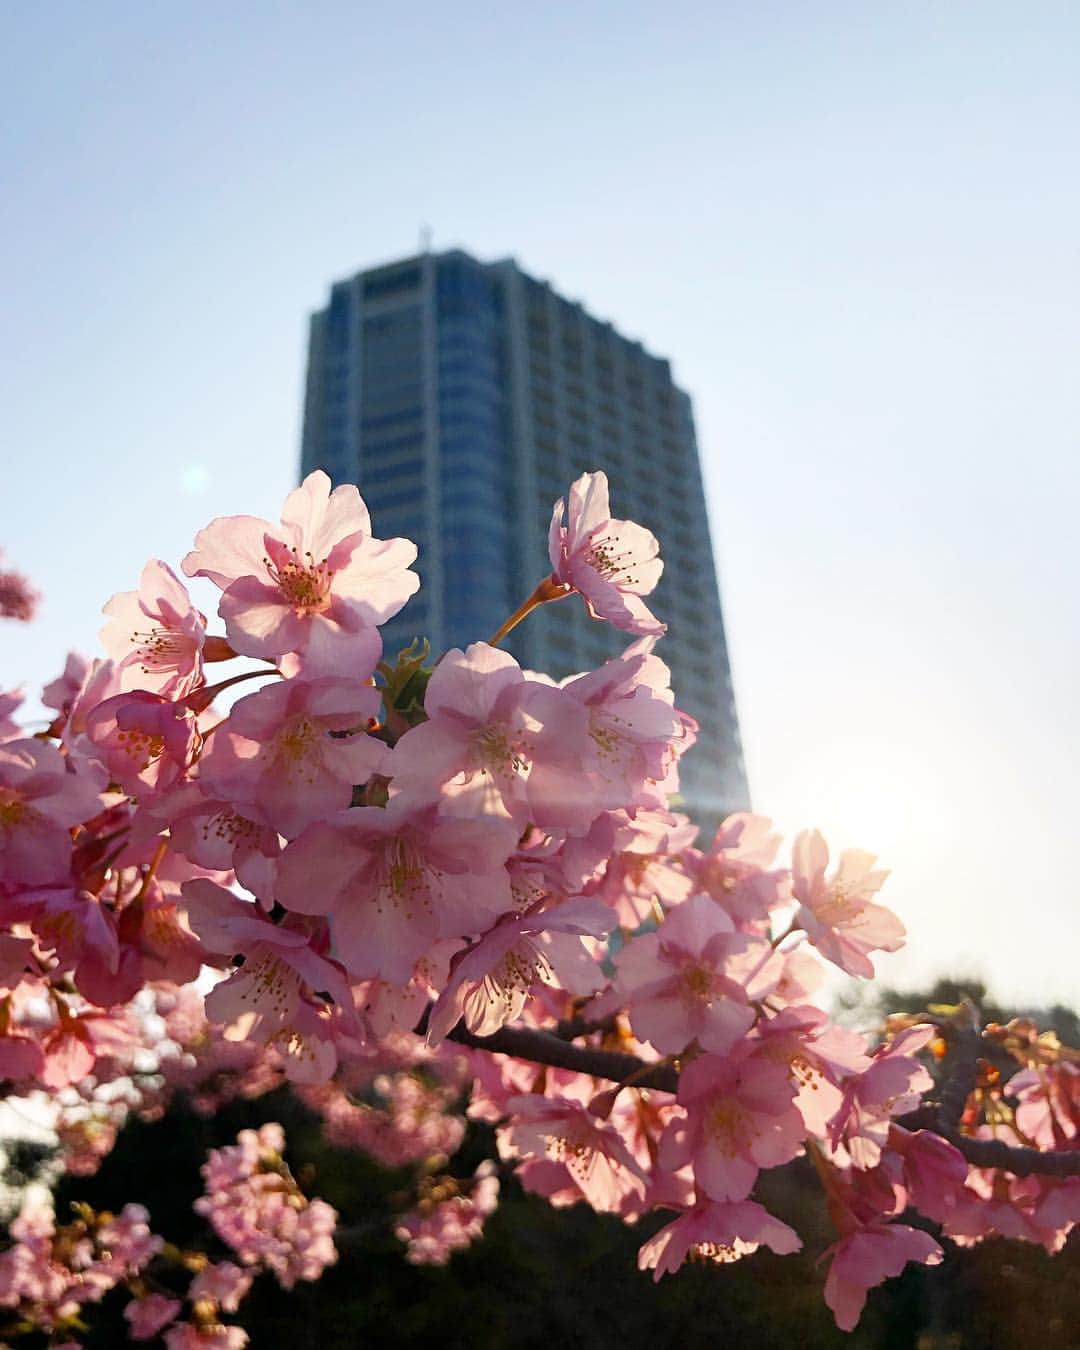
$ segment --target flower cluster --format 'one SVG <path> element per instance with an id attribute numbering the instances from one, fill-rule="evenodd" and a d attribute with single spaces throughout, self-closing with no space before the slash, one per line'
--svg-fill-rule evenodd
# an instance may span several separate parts
<path id="1" fill-rule="evenodd" d="M 315 1281 L 338 1258 L 332 1237 L 337 1219 L 335 1211 L 322 1200 L 306 1200 L 284 1162 L 284 1133 L 278 1124 L 267 1124 L 257 1131 L 242 1130 L 235 1145 L 211 1151 L 202 1169 L 207 1193 L 196 1202 L 195 1209 L 207 1218 L 218 1237 L 232 1249 L 245 1267 L 260 1267 L 271 1271 L 283 1288 L 289 1289 L 299 1280 Z"/>
<path id="2" fill-rule="evenodd" d="M 493 1162 L 487 1160 L 479 1165 L 472 1178 L 464 1183 L 450 1176 L 424 1178 L 417 1205 L 400 1219 L 395 1228 L 395 1235 L 407 1244 L 406 1259 L 413 1264 L 445 1265 L 454 1252 L 467 1247 L 482 1234 L 485 1221 L 498 1205 L 499 1183 Z"/>
<path id="3" fill-rule="evenodd" d="M 337 1215 L 323 1201 L 306 1199 L 283 1163 L 284 1135 L 279 1125 L 269 1123 L 258 1132 L 244 1131 L 235 1146 L 211 1152 L 203 1169 L 210 1192 L 194 1206 L 208 1216 L 216 1233 L 240 1254 L 243 1267 L 227 1260 L 214 1262 L 202 1251 L 180 1251 L 151 1231 L 145 1207 L 129 1203 L 116 1215 L 77 1204 L 73 1222 L 58 1227 L 50 1203 L 34 1192 L 28 1194 L 20 1214 L 10 1226 L 11 1246 L 0 1254 L 0 1307 L 13 1315 L 12 1331 L 39 1330 L 58 1336 L 78 1333 L 83 1305 L 100 1300 L 119 1285 L 132 1296 L 124 1309 L 130 1340 L 140 1342 L 162 1335 L 169 1348 L 220 1346 L 238 1350 L 249 1342 L 244 1328 L 222 1322 L 221 1313 L 236 1314 L 256 1275 L 267 1270 L 287 1289 L 298 1279 L 317 1280 L 325 1267 L 336 1259 L 332 1237 Z M 183 1298 L 173 1292 L 177 1275 L 193 1275 Z M 159 1278 L 171 1271 L 168 1285 Z"/>
<path id="4" fill-rule="evenodd" d="M 549 539 L 552 571 L 495 634 L 426 664 L 426 647 L 384 654 L 379 630 L 418 590 L 413 543 L 378 538 L 359 492 L 315 472 L 287 498 L 279 521 L 220 517 L 200 532 L 180 571 L 220 590 L 218 634 L 165 561 L 149 562 L 136 589 L 108 602 L 104 660 L 72 659 L 42 697 L 56 715 L 45 734 L 26 736 L 15 719 L 18 695 L 0 695 L 0 1079 L 53 1094 L 69 1168 L 91 1171 L 130 1110 L 151 1118 L 182 1090 L 200 1111 L 289 1082 L 324 1119 L 331 1140 L 419 1170 L 416 1200 L 397 1226 L 413 1261 L 442 1261 L 476 1235 L 498 1192 L 493 1171 L 462 1183 L 444 1171 L 471 1118 L 495 1124 L 501 1165 L 556 1206 L 581 1202 L 631 1221 L 660 1208 L 676 1217 L 641 1249 L 640 1262 L 658 1278 L 691 1257 L 730 1263 L 764 1246 L 793 1252 L 802 1239 L 754 1197 L 761 1172 L 810 1156 L 837 1231 L 824 1294 L 841 1327 L 854 1326 L 868 1290 L 912 1261 L 932 1265 L 942 1250 L 931 1236 L 898 1220 L 913 1206 L 959 1243 L 1002 1232 L 1057 1249 L 1080 1216 L 1080 1164 L 1070 1171 L 1080 1116 L 1075 1058 L 1020 1024 L 987 1032 L 1021 1070 L 1014 1081 L 976 1082 L 954 1106 L 926 1066 L 936 1047 L 961 1040 L 957 1015 L 895 1024 L 880 1045 L 833 1023 L 813 1000 L 829 968 L 871 979 L 875 954 L 899 949 L 905 928 L 878 897 L 887 874 L 861 849 L 831 854 L 817 830 L 797 836 L 788 863 L 767 818 L 739 812 L 707 839 L 678 808 L 680 761 L 693 748 L 697 724 L 678 707 L 657 645 L 665 627 L 645 605 L 663 566 L 649 531 L 611 516 L 605 475 L 585 474 L 556 506 Z M 301 1195 L 284 1162 L 280 1129 L 269 1125 L 210 1156 L 200 1210 L 240 1263 L 203 1274 L 196 1305 L 231 1311 L 248 1271 L 267 1268 L 288 1288 L 334 1261 L 334 1210 Z M 628 634 L 623 654 L 561 683 L 523 668 L 497 644 L 535 606 L 577 598 L 594 618 Z M 177 1322 L 151 1289 L 131 1309 L 132 1336 L 165 1333 L 169 1345 L 240 1344 L 238 1327 Z M 42 1326 L 73 1298 L 65 1284 L 26 1295 L 13 1272 L 4 1278 Z M 249 665 L 213 684 L 211 667 L 244 658 Z M 1011 1146 L 1034 1145 L 1042 1162 L 1019 1164 Z M 236 685 L 240 695 L 225 712 L 215 700 Z"/>

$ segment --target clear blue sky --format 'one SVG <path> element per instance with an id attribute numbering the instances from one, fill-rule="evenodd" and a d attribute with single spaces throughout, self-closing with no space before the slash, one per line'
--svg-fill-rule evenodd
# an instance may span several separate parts
<path id="1" fill-rule="evenodd" d="M 4 468 L 0 543 L 48 597 L 36 625 L 0 627 L 0 686 L 51 677 L 69 646 L 95 651 L 99 606 L 154 554 L 175 563 L 210 515 L 243 511 L 273 517 L 296 472 L 306 319 L 336 277 L 416 249 L 421 225 L 432 225 L 435 248 L 460 245 L 484 258 L 509 255 L 671 360 L 696 406 L 754 802 L 789 830 L 817 822 L 833 842 L 874 849 L 895 871 L 885 893 L 911 928 L 910 951 L 882 964 L 893 980 L 982 971 L 1003 997 L 1077 1000 L 1077 898 L 1078 436 L 1080 425 L 1080 11 L 1068 3 L 508 4 L 202 3 L 144 6 L 102 0 L 6 8 L 0 45 L 0 266 L 0 436 Z"/>

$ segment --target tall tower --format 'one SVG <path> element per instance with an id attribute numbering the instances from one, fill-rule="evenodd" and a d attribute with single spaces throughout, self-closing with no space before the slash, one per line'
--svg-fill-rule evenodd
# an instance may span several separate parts
<path id="1" fill-rule="evenodd" d="M 650 527 L 660 541 L 665 573 L 648 603 L 669 628 L 656 651 L 670 666 L 677 703 L 701 723 L 698 743 L 681 762 L 685 808 L 706 824 L 749 804 L 690 400 L 673 382 L 668 364 L 506 260 L 486 265 L 456 250 L 425 254 L 365 271 L 332 286 L 328 307 L 312 315 L 301 469 L 323 468 L 334 482 L 359 484 L 379 537 L 405 536 L 417 542 L 422 589 L 401 614 L 382 628 L 385 650 L 392 655 L 420 633 L 429 636 L 436 652 L 488 637 L 550 570 L 545 544 L 553 503 L 583 471 L 604 469 L 611 481 L 613 514 Z M 593 667 L 628 646 L 631 637 L 589 618 L 582 603 L 574 597 L 540 608 L 504 644 L 524 666 L 560 677 Z"/>

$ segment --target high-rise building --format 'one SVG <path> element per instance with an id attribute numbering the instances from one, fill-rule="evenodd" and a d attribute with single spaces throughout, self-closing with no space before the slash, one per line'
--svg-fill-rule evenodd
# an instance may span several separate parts
<path id="1" fill-rule="evenodd" d="M 303 473 L 322 467 L 334 482 L 359 484 L 379 537 L 406 536 L 418 543 L 422 590 L 382 631 L 386 652 L 393 654 L 420 633 L 429 636 L 436 652 L 488 637 L 550 571 L 546 540 L 553 504 L 582 472 L 603 469 L 610 478 L 613 516 L 637 520 L 658 535 L 666 567 L 648 605 L 669 627 L 657 650 L 671 668 L 677 704 L 700 721 L 700 740 L 683 761 L 682 782 L 687 809 L 708 821 L 749 805 L 690 400 L 673 382 L 668 361 L 652 355 L 508 260 L 485 264 L 456 249 L 379 266 L 332 285 L 328 306 L 312 316 L 302 450 Z M 596 666 L 628 645 L 632 638 L 590 618 L 579 599 L 572 597 L 534 611 L 503 643 L 523 665 L 560 677 Z"/>

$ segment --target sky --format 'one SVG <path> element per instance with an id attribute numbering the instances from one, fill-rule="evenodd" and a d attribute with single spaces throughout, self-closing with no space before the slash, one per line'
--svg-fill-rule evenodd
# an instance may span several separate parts
<path id="1" fill-rule="evenodd" d="M 416 251 L 425 226 L 436 249 L 460 246 L 485 259 L 509 256 L 671 362 L 694 400 L 753 803 L 788 833 L 818 824 L 834 848 L 868 848 L 894 871 L 882 895 L 909 926 L 909 947 L 877 963 L 885 981 L 908 986 L 943 973 L 985 978 L 1001 1000 L 1080 1002 L 1076 864 L 1080 471 L 1080 11 L 1066 3 L 581 3 L 522 4 L 190 3 L 180 6 L 56 2 L 5 9 L 0 46 L 0 547 L 46 596 L 34 625 L 0 624 L 0 687 L 51 679 L 70 647 L 96 653 L 101 605 L 156 555 L 176 565 L 211 516 L 244 512 L 274 519 L 297 473 L 307 318 L 335 278 Z"/>

